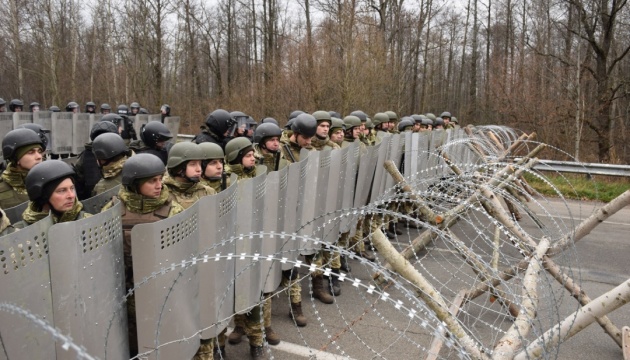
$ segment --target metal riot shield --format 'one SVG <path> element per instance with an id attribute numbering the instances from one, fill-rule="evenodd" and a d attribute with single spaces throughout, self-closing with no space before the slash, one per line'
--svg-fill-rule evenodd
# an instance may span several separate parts
<path id="1" fill-rule="evenodd" d="M 73 128 L 72 151 L 73 154 L 78 154 L 82 152 L 85 148 L 85 143 L 89 142 L 90 140 L 89 136 L 91 128 L 90 127 L 90 120 L 91 114 L 85 113 L 78 113 L 73 119 Z"/>
<path id="2" fill-rule="evenodd" d="M 403 152 L 404 142 L 404 137 L 400 134 L 394 134 L 390 143 L 390 148 L 388 152 L 388 160 L 392 160 L 398 169 L 400 169 L 402 156 Z M 385 180 L 386 178 L 385 189 L 391 189 L 395 184 L 393 177 L 382 167 L 376 170 L 380 172 L 386 173 Z"/>
<path id="3" fill-rule="evenodd" d="M 343 188 L 340 189 L 340 185 L 345 183 L 345 173 L 347 165 L 348 148 L 333 150 L 330 155 L 330 164 L 328 178 L 327 182 L 325 206 L 324 210 L 325 214 L 323 228 L 322 240 L 327 243 L 331 244 L 335 244 L 339 238 L 340 220 L 338 210 L 342 210 Z"/>
<path id="4" fill-rule="evenodd" d="M 109 202 L 113 197 L 118 194 L 121 185 L 118 185 L 104 192 L 97 195 L 81 201 L 83 205 L 83 210 L 89 213 L 94 214 L 100 213 L 103 206 Z"/>
<path id="5" fill-rule="evenodd" d="M 431 131 L 431 135 L 428 150 L 427 172 L 426 175 L 427 178 L 432 178 L 439 177 L 439 174 L 441 174 L 441 160 L 437 149 L 441 146 L 443 142 L 443 138 L 446 133 L 441 129 Z"/>
<path id="6" fill-rule="evenodd" d="M 18 231 L 0 238 L 0 262 L 2 269 L 0 276 L 0 286 L 2 290 L 2 302 L 17 308 L 0 311 L 0 332 L 2 339 L 0 343 L 0 358 L 7 359 L 56 359 L 55 342 L 49 331 L 33 321 L 26 318 L 26 315 L 36 317 L 49 324 L 50 330 L 54 328 L 48 252 L 49 245 L 48 228 L 53 224 L 50 216 L 38 222 Z"/>
<path id="7" fill-rule="evenodd" d="M 135 116 L 130 118 L 133 120 L 133 126 L 137 135 L 141 134 L 141 132 L 142 126 L 146 125 L 150 120 L 149 119 L 150 115 L 144 114 L 138 114 Z"/>
<path id="8" fill-rule="evenodd" d="M 25 202 L 10 208 L 4 209 L 5 213 L 11 222 L 11 224 L 14 224 L 22 220 L 22 215 L 28 206 L 29 202 L 27 201 Z"/>
<path id="9" fill-rule="evenodd" d="M 162 119 L 161 114 L 149 114 L 148 117 L 148 121 L 158 121 L 162 122 Z"/>
<path id="10" fill-rule="evenodd" d="M 262 237 L 260 233 L 262 227 L 264 208 L 264 195 L 266 188 L 266 166 L 257 166 L 256 170 L 257 176 L 252 179 L 242 179 L 238 181 L 238 194 L 236 236 L 235 288 L 235 313 L 244 313 L 249 311 L 252 307 L 260 302 L 262 291 L 262 284 L 260 280 L 260 255 L 262 251 Z"/>
<path id="11" fill-rule="evenodd" d="M 238 192 L 237 176 L 233 173 L 230 187 L 213 196 L 206 196 L 197 201 L 199 213 L 204 219 L 198 223 L 199 231 L 199 254 L 197 263 L 200 281 L 199 292 L 200 329 L 205 329 L 201 334 L 201 338 L 206 339 L 218 336 L 221 331 L 226 328 L 234 312 L 234 303 L 235 285 L 234 281 L 236 248 L 234 238 L 237 219 L 237 202 Z"/>
<path id="12" fill-rule="evenodd" d="M 369 202 L 370 188 L 371 189 L 375 173 L 375 170 L 378 158 L 378 151 L 377 153 L 378 146 L 370 146 L 365 153 L 361 154 L 358 172 L 358 177 L 356 183 L 356 191 L 354 201 L 354 208 L 361 208 Z"/>
<path id="13" fill-rule="evenodd" d="M 29 112 L 16 112 L 14 113 L 13 114 L 13 129 L 17 128 L 21 125 L 31 123 L 33 122 L 33 113 Z"/>
<path id="14" fill-rule="evenodd" d="M 197 333 L 200 328 L 198 299 L 199 281 L 195 255 L 199 249 L 198 216 L 198 204 L 196 203 L 183 212 L 174 216 L 157 222 L 135 225 L 131 232 L 136 314 L 139 353 L 149 352 L 148 359 L 188 359 L 193 357 L 199 346 Z"/>
<path id="15" fill-rule="evenodd" d="M 315 228 L 314 223 L 317 213 L 317 203 L 316 203 L 319 161 L 320 151 L 310 151 L 303 149 L 300 154 L 300 182 L 298 192 L 299 196 L 298 205 L 299 220 L 298 223 L 297 234 L 305 237 L 299 241 L 299 250 L 301 255 L 311 255 L 316 253 L 320 246 L 315 244 L 316 234 L 314 237 Z"/>
<path id="16" fill-rule="evenodd" d="M 313 226 L 312 237 L 320 241 L 323 241 L 324 235 L 324 226 L 325 218 L 328 196 L 327 196 L 329 184 L 329 179 L 331 160 L 331 153 L 332 149 L 319 151 L 319 159 L 317 173 L 317 181 L 315 199 L 315 211 L 313 215 Z"/>
<path id="17" fill-rule="evenodd" d="M 164 123 L 167 127 L 173 136 L 173 138 L 169 141 L 174 144 L 176 143 L 180 125 L 180 117 L 178 116 L 169 116 L 164 119 Z"/>
<path id="18" fill-rule="evenodd" d="M 72 152 L 73 140 L 73 125 L 75 114 L 68 112 L 55 112 L 51 114 L 51 152 L 54 154 L 68 154 Z"/>
<path id="19" fill-rule="evenodd" d="M 11 113 L 0 113 L 0 135 L 2 140 L 8 132 L 12 130 L 13 130 L 13 114 Z M 0 153 L 1 151 L 3 149 L 0 149 Z"/>
<path id="20" fill-rule="evenodd" d="M 359 162 L 360 150 L 360 146 L 359 142 L 353 142 L 351 146 L 348 147 L 348 153 L 345 176 L 345 182 L 343 185 L 343 192 L 342 209 L 350 210 L 353 206 L 355 193 L 355 188 Z M 340 229 L 342 233 L 348 232 L 354 230 L 352 217 L 348 216 L 343 216 L 341 220 Z"/>
<path id="21" fill-rule="evenodd" d="M 51 280 L 55 327 L 65 334 L 71 334 L 73 341 L 85 348 L 87 353 L 97 358 L 121 359 L 129 357 L 125 295 L 125 288 L 122 227 L 120 218 L 123 204 L 119 201 L 115 206 L 102 213 L 80 220 L 55 224 L 48 231 L 49 238 L 54 240 L 50 242 L 49 251 Z M 75 353 L 62 350 L 63 343 L 57 342 L 57 359 L 73 359 L 77 357 Z"/>
<path id="22" fill-rule="evenodd" d="M 298 219 L 298 204 L 302 201 L 299 198 L 300 176 L 302 164 L 300 162 L 290 164 L 287 168 L 286 174 L 279 170 L 280 176 L 279 183 L 280 189 L 286 191 L 286 195 L 284 205 L 284 226 L 283 230 L 284 234 L 281 235 L 281 240 L 283 244 L 282 249 L 283 258 L 286 258 L 286 261 L 282 261 L 282 270 L 288 270 L 292 269 L 299 255 L 300 244 L 294 236 L 299 226 Z"/>
<path id="23" fill-rule="evenodd" d="M 288 170 L 288 166 L 278 171 L 274 171 L 267 174 L 265 200 L 262 233 L 262 247 L 261 258 L 265 260 L 260 263 L 261 281 L 263 285 L 263 292 L 266 293 L 272 292 L 280 285 L 282 265 L 277 259 L 285 256 L 281 252 L 283 244 L 280 230 L 284 228 L 285 199 L 287 191 L 286 184 Z M 285 183 L 281 188 L 281 179 Z"/>
<path id="24" fill-rule="evenodd" d="M 51 139 L 52 119 L 52 112 L 46 111 L 40 111 L 33 114 L 33 123 L 41 125 L 45 129 L 49 131 L 45 135 L 48 141 L 47 153 L 51 153 L 51 145 L 52 147 Z"/>
<path id="25" fill-rule="evenodd" d="M 89 126 L 90 132 L 94 125 L 94 124 L 100 122 L 103 116 L 103 114 L 90 114 Z"/>
<path id="26" fill-rule="evenodd" d="M 375 173 L 373 184 L 372 187 L 372 191 L 370 201 L 373 202 L 375 201 L 384 193 L 386 180 L 386 176 L 390 175 L 385 171 Z M 378 154 L 377 156 L 376 169 L 384 169 L 384 164 L 387 158 L 391 136 L 386 136 L 382 142 L 374 146 L 374 151 Z"/>

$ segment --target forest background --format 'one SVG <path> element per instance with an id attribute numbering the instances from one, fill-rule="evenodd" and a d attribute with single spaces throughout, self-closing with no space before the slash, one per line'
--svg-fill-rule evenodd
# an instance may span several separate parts
<path id="1" fill-rule="evenodd" d="M 526 132 L 537 131 L 540 140 L 559 147 L 578 160 L 630 164 L 630 55 L 630 14 L 626 0 L 460 0 L 456 2 L 440 0 L 212 0 L 0 0 L 0 96 L 7 100 L 18 98 L 63 108 L 68 101 L 118 104 L 137 102 L 154 114 L 167 102 L 182 119 L 181 133 L 197 133 L 207 114 L 217 108 L 242 111 L 258 119 L 272 115 L 283 124 L 291 110 L 334 110 L 344 114 L 360 109 L 370 114 L 391 109 L 402 115 L 449 111 L 464 125 L 503 124 Z"/>

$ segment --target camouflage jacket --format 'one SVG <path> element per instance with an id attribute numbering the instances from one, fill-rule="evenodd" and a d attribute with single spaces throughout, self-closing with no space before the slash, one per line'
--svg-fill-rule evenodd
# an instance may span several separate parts
<path id="1" fill-rule="evenodd" d="M 311 142 L 311 145 L 314 149 L 319 151 L 324 150 L 333 149 L 331 150 L 340 149 L 339 145 L 331 141 L 329 137 L 328 136 L 324 139 L 320 139 L 318 136 L 314 136 Z"/>
<path id="2" fill-rule="evenodd" d="M 221 192 L 229 187 L 231 183 L 231 179 L 228 175 L 224 173 L 222 177 L 217 179 L 208 179 L 202 178 L 200 181 L 202 184 L 212 188 L 217 193 Z"/>
<path id="3" fill-rule="evenodd" d="M 285 141 L 281 141 L 281 150 L 284 158 L 290 163 L 299 162 L 300 158 L 300 153 L 302 149 L 297 143 L 296 143 L 289 140 Z M 310 146 L 303 148 L 310 151 L 315 150 Z"/>
<path id="4" fill-rule="evenodd" d="M 10 164 L 9 164 L 0 177 L 0 208 L 4 209 L 13 207 L 28 201 L 29 200 L 24 181 L 28 171 L 18 169 Z"/>
<path id="5" fill-rule="evenodd" d="M 265 165 L 267 168 L 267 174 L 273 171 L 277 171 L 289 165 L 289 163 L 284 157 L 281 150 L 274 154 L 272 153 L 268 153 L 264 154 L 258 145 L 259 144 L 255 144 L 254 147 L 255 152 L 255 156 L 257 160 L 257 164 L 261 165 Z"/>
<path id="6" fill-rule="evenodd" d="M 168 158 L 168 152 L 165 148 L 160 150 L 152 148 L 147 145 L 141 140 L 134 140 L 129 145 L 129 149 L 133 150 L 136 154 L 143 153 L 147 153 L 152 154 L 156 156 L 161 159 L 165 166 L 166 166 Z"/>
<path id="7" fill-rule="evenodd" d="M 191 206 L 201 198 L 205 196 L 217 194 L 216 191 L 212 188 L 201 183 L 202 182 L 195 183 L 191 182 L 187 183 L 180 182 L 170 176 L 165 178 L 164 185 L 169 188 L 171 199 L 178 203 L 185 209 L 189 208 Z"/>
<path id="8" fill-rule="evenodd" d="M 236 174 L 238 178 L 237 180 L 247 179 L 254 178 L 257 176 L 257 171 L 258 167 L 256 166 L 255 166 L 251 168 L 244 168 L 242 165 L 238 164 L 236 165 L 230 165 L 226 166 L 226 174 L 230 175 L 231 173 Z"/>
<path id="9" fill-rule="evenodd" d="M 127 159 L 127 156 L 123 156 L 122 158 L 114 162 L 109 163 L 101 168 L 101 172 L 103 173 L 103 178 L 95 185 L 93 190 L 90 196 L 95 196 L 117 186 L 121 184 L 122 176 L 121 177 L 122 169 L 124 164 Z"/>

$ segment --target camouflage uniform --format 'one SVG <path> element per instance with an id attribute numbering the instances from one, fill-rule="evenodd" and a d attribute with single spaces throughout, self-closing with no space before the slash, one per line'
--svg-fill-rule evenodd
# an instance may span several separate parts
<path id="1" fill-rule="evenodd" d="M 7 209 L 29 201 L 27 191 L 25 185 L 25 180 L 28 170 L 24 170 L 16 168 L 10 162 L 9 165 L 4 171 L 0 177 L 0 208 Z"/>
<path id="2" fill-rule="evenodd" d="M 199 182 L 198 183 L 190 182 L 186 183 L 177 181 L 177 180 L 169 176 L 165 176 L 163 183 L 170 191 L 171 200 L 173 200 L 179 204 L 185 209 L 189 208 L 191 206 L 201 198 L 205 196 L 217 194 L 214 189 Z"/>
<path id="3" fill-rule="evenodd" d="M 143 153 L 147 153 L 152 154 L 156 156 L 161 159 L 164 164 L 166 165 L 168 158 L 168 151 L 165 149 L 158 150 L 148 146 L 141 140 L 133 140 L 129 145 L 129 149 L 133 150 L 136 154 Z"/>
<path id="4" fill-rule="evenodd" d="M 121 184 L 121 176 L 122 168 L 125 162 L 129 158 L 126 156 L 122 156 L 121 158 L 108 164 L 104 165 L 101 169 L 101 173 L 103 174 L 103 178 L 95 185 L 91 196 L 95 196 L 106 191 L 115 187 Z"/>
<path id="5" fill-rule="evenodd" d="M 91 214 L 84 212 L 82 203 L 76 198 L 73 207 L 73 208 L 61 214 L 51 211 L 43 211 L 37 208 L 34 202 L 29 202 L 27 209 L 23 212 L 22 217 L 23 220 L 15 224 L 15 228 L 22 228 L 35 223 L 45 218 L 50 215 L 53 222 L 53 224 L 66 222 L 69 221 L 74 221 L 92 216 Z"/>
<path id="6" fill-rule="evenodd" d="M 0 236 L 3 236 L 11 233 L 15 231 L 16 229 L 11 225 L 10 221 L 5 212 L 1 209 L 0 210 Z"/>
<path id="7" fill-rule="evenodd" d="M 257 143 L 252 147 L 254 147 L 255 155 L 257 159 L 257 163 L 260 165 L 265 165 L 267 168 L 267 173 L 280 170 L 289 165 L 289 161 L 286 160 L 280 150 L 275 154 L 270 153 L 264 154 Z"/>
<path id="8" fill-rule="evenodd" d="M 331 139 L 327 136 L 325 139 L 321 139 L 317 136 L 316 136 L 312 138 L 311 145 L 314 149 L 319 151 L 324 150 L 332 149 L 333 150 L 342 148 L 339 145 L 330 140 Z"/>
<path id="9" fill-rule="evenodd" d="M 213 180 L 204 178 L 200 179 L 200 183 L 201 183 L 206 186 L 210 187 L 215 190 L 215 193 L 218 193 L 226 189 L 230 186 L 231 183 L 230 178 L 227 174 L 224 173 L 220 179 Z"/>

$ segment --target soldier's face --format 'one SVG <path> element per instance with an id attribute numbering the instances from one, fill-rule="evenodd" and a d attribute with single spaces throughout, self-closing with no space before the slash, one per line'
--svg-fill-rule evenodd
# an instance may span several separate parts
<path id="1" fill-rule="evenodd" d="M 0 105 L 0 112 L 6 112 L 6 105 L 2 105 L 1 107 Z"/>
<path id="2" fill-rule="evenodd" d="M 111 112 L 111 110 L 107 109 L 101 109 L 101 114 L 110 114 Z"/>
<path id="3" fill-rule="evenodd" d="M 450 118 L 446 117 L 441 118 L 444 120 L 444 124 L 447 125 L 450 123 Z"/>
<path id="4" fill-rule="evenodd" d="M 359 137 L 362 131 L 360 127 L 358 126 L 357 126 L 352 129 L 352 135 L 354 139 L 360 138 Z"/>
<path id="5" fill-rule="evenodd" d="M 141 185 L 138 190 L 141 195 L 152 198 L 157 198 L 161 195 L 162 185 L 162 175 L 156 175 L 145 182 Z"/>
<path id="6" fill-rule="evenodd" d="M 201 169 L 201 161 L 199 160 L 191 160 L 187 162 L 185 174 L 189 178 L 197 178 L 201 177 L 202 170 Z"/>
<path id="7" fill-rule="evenodd" d="M 75 188 L 74 184 L 70 178 L 67 178 L 60 183 L 49 198 L 49 202 L 53 209 L 59 212 L 65 212 L 73 208 L 76 196 Z"/>
<path id="8" fill-rule="evenodd" d="M 37 106 L 33 106 L 35 107 L 32 107 L 31 112 L 39 112 L 40 110 L 41 109 Z"/>
<path id="9" fill-rule="evenodd" d="M 256 162 L 255 159 L 254 152 L 255 151 L 251 150 L 244 155 L 241 162 L 243 166 L 243 167 L 248 168 L 254 167 Z"/>
<path id="10" fill-rule="evenodd" d="M 29 170 L 36 165 L 42 162 L 43 156 L 42 157 L 43 150 L 40 146 L 32 149 L 25 154 L 19 159 L 17 163 L 18 167 L 25 170 Z"/>
<path id="11" fill-rule="evenodd" d="M 344 137 L 344 134 L 342 129 L 336 129 L 331 135 L 330 133 L 330 137 L 331 141 L 338 143 L 342 142 Z"/>
<path id="12" fill-rule="evenodd" d="M 210 160 L 206 167 L 204 172 L 204 176 L 207 178 L 216 178 L 221 176 L 223 172 L 223 161 L 219 159 L 213 159 L 211 160 Z"/>
<path id="13" fill-rule="evenodd" d="M 312 138 L 313 137 L 304 137 L 303 135 L 299 134 L 297 134 L 296 138 L 296 142 L 301 148 L 310 146 Z"/>
<path id="14" fill-rule="evenodd" d="M 266 149 L 272 152 L 276 152 L 278 151 L 280 147 L 280 143 L 279 138 L 274 136 L 265 141 L 265 145 Z"/>
<path id="15" fill-rule="evenodd" d="M 318 137 L 323 138 L 327 137 L 330 128 L 330 124 L 328 122 L 324 121 L 321 121 L 317 127 L 316 133 Z"/>

